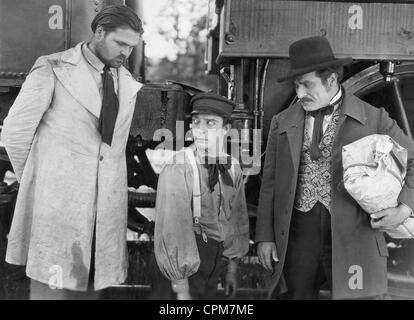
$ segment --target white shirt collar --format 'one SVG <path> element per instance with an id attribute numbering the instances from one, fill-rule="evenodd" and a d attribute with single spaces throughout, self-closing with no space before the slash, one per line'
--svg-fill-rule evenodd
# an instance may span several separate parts
<path id="1" fill-rule="evenodd" d="M 338 104 L 337 103 L 342 97 L 342 89 L 340 86 L 338 91 L 332 99 L 331 99 L 329 104 L 332 105 Z"/>

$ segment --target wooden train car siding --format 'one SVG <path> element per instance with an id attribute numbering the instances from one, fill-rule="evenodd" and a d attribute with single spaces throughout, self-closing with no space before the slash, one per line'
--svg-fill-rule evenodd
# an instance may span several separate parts
<path id="1" fill-rule="evenodd" d="M 288 57 L 288 47 L 292 42 L 305 37 L 323 35 L 329 39 L 335 53 L 339 57 L 346 57 L 351 56 L 356 59 L 414 60 L 414 3 L 405 1 L 401 3 L 372 3 L 366 2 L 300 1 L 248 0 L 226 0 L 221 18 L 221 32 L 219 52 L 220 59 L 226 57 Z"/>

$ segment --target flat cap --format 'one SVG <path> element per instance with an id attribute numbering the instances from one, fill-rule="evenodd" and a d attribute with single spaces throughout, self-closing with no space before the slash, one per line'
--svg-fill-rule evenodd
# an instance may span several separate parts
<path id="1" fill-rule="evenodd" d="M 192 107 L 191 115 L 198 114 L 212 114 L 220 116 L 224 118 L 230 118 L 233 110 L 236 104 L 232 101 L 220 95 L 213 93 L 198 93 L 192 98 L 190 103 Z"/>

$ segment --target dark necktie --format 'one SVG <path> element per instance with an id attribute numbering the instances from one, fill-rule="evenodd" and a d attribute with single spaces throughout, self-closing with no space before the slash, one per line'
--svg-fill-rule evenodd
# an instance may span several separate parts
<path id="1" fill-rule="evenodd" d="M 102 80 L 103 90 L 103 95 L 101 112 L 99 122 L 99 130 L 101 134 L 102 140 L 104 142 L 111 146 L 115 124 L 118 112 L 119 106 L 118 99 L 114 87 L 114 83 L 109 66 L 105 66 L 103 70 Z"/>
<path id="2" fill-rule="evenodd" d="M 310 116 L 314 117 L 314 124 L 313 129 L 312 140 L 310 148 L 310 156 L 312 160 L 317 160 L 321 155 L 321 150 L 319 149 L 319 145 L 323 135 L 323 120 L 326 115 L 332 114 L 336 105 L 340 103 L 342 99 L 339 99 L 335 102 L 325 107 L 312 111 L 308 112 Z"/>
<path id="3" fill-rule="evenodd" d="M 231 167 L 231 158 L 227 156 L 227 159 L 218 159 L 206 158 L 205 161 L 204 167 L 208 169 L 208 185 L 211 191 L 213 191 L 214 187 L 217 183 L 219 179 L 219 172 L 220 172 L 224 184 L 226 185 L 233 186 L 233 181 L 229 172 L 228 171 Z"/>

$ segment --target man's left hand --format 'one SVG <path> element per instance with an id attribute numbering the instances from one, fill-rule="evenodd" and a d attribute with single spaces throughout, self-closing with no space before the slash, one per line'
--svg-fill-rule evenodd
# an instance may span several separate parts
<path id="1" fill-rule="evenodd" d="M 225 295 L 232 299 L 235 297 L 237 290 L 238 286 L 237 275 L 237 261 L 235 260 L 231 260 L 231 258 L 228 262 L 227 271 L 225 279 Z"/>
<path id="2" fill-rule="evenodd" d="M 399 204 L 397 207 L 385 209 L 377 212 L 370 215 L 371 217 L 371 224 L 372 228 L 382 230 L 393 229 L 397 227 L 405 221 L 409 217 L 411 213 L 411 209 L 407 205 L 403 204 Z"/>

